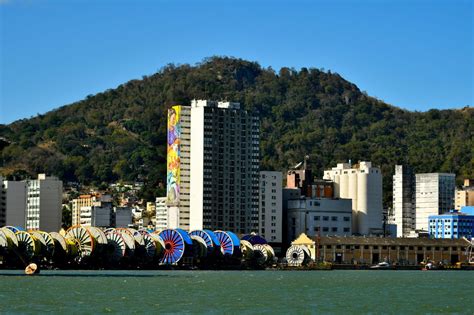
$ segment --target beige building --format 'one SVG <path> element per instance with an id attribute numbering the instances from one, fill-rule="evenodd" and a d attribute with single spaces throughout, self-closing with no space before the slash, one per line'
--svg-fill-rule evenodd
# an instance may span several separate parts
<path id="1" fill-rule="evenodd" d="M 339 237 L 335 236 L 327 237 L 316 237 L 311 239 L 302 233 L 291 245 L 308 246 L 313 260 L 318 259 L 324 261 L 343 264 L 374 264 L 384 261 L 401 265 L 418 265 L 422 262 L 430 261 L 441 262 L 446 265 L 461 262 L 468 262 L 467 249 L 471 243 L 465 239 L 439 239 L 417 238 L 392 238 L 370 237 Z"/>
<path id="2" fill-rule="evenodd" d="M 474 206 L 474 180 L 472 179 L 466 179 L 465 178 L 463 187 L 461 189 L 457 189 L 455 193 L 455 209 L 459 211 L 461 210 L 461 207 L 466 206 Z"/>
<path id="3" fill-rule="evenodd" d="M 72 200 L 72 226 L 76 225 L 81 224 L 81 208 L 86 207 L 91 207 L 93 206 L 94 198 L 96 196 L 90 195 L 81 195 L 77 198 Z M 84 209 L 84 212 L 88 212 L 88 210 Z M 85 213 L 83 214 L 86 215 Z"/>

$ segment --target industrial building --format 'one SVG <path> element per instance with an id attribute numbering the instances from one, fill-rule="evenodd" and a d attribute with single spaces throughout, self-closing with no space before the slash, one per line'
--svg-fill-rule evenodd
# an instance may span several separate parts
<path id="1" fill-rule="evenodd" d="M 349 199 L 339 199 L 309 198 L 303 197 L 296 199 L 289 199 L 287 202 L 287 239 L 291 240 L 301 233 L 305 233 L 309 235 L 352 235 L 352 201 Z"/>
<path id="2" fill-rule="evenodd" d="M 418 230 L 428 231 L 428 224 L 429 216 L 441 214 L 453 209 L 454 205 L 455 179 L 455 174 L 441 173 L 424 173 L 415 175 L 416 179 L 415 200 L 416 200 L 415 215 L 415 229 Z"/>
<path id="3" fill-rule="evenodd" d="M 258 215 L 259 199 L 258 193 L 259 179 L 259 121 L 257 116 L 241 108 L 239 103 L 208 101 L 210 100 L 193 100 L 190 106 L 172 106 L 168 112 L 167 194 L 168 222 L 169 227 L 179 227 L 185 230 L 204 229 L 213 229 L 234 230 L 240 233 L 249 233 L 258 229 L 259 225 Z"/>
<path id="4" fill-rule="evenodd" d="M 371 237 L 343 237 L 339 236 L 319 237 L 310 238 L 304 234 L 302 234 L 290 244 L 308 248 L 313 260 L 323 261 L 344 264 L 370 265 L 385 261 L 391 264 L 406 265 L 418 265 L 423 262 L 431 261 L 440 262 L 446 265 L 469 261 L 469 256 L 468 249 L 471 244 L 467 239 L 439 239 L 417 238 L 393 238 Z"/>
<path id="5" fill-rule="evenodd" d="M 273 171 L 261 171 L 260 176 L 259 212 L 259 234 L 270 242 L 275 243 L 282 243 L 282 238 L 283 214 L 282 207 L 282 173 Z"/>
<path id="6" fill-rule="evenodd" d="M 316 179 L 313 177 L 311 169 L 308 169 L 306 163 L 309 157 L 305 156 L 304 162 L 301 162 L 292 169 L 287 172 L 287 183 L 286 188 L 299 188 L 301 192 L 301 195 L 305 196 L 309 198 L 334 198 L 334 183 L 332 180 L 324 179 Z M 302 166 L 303 166 L 303 169 L 297 169 Z"/>
<path id="7" fill-rule="evenodd" d="M 354 165 L 350 163 L 341 163 L 329 170 L 324 171 L 324 179 L 334 181 L 334 198 L 352 199 L 352 232 L 356 234 L 367 235 L 383 233 L 383 217 L 382 194 L 382 175 L 380 169 L 372 166 L 371 162 L 366 162 L 362 161 Z"/>
<path id="8" fill-rule="evenodd" d="M 450 212 L 439 215 L 433 215 L 429 216 L 429 233 L 431 238 L 452 239 L 462 238 L 464 237 L 468 239 L 474 238 L 474 207 L 470 207 L 466 206 L 461 208 L 461 211 L 451 210 Z"/>

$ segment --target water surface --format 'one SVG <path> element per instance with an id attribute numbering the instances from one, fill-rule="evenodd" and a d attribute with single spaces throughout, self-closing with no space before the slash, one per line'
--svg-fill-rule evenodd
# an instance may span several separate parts
<path id="1" fill-rule="evenodd" d="M 169 313 L 260 314 L 289 313 L 293 314 L 328 313 L 353 314 L 360 313 L 381 313 L 404 314 L 446 313 L 474 314 L 474 271 L 358 271 L 346 270 L 334 271 L 42 271 L 41 275 L 32 277 L 24 276 L 19 272 L 0 270 L 0 313 L 42 313 L 46 312 L 61 313 Z"/>

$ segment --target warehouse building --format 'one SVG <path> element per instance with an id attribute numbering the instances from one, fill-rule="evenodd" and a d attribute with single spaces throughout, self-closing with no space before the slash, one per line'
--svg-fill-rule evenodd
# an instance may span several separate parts
<path id="1" fill-rule="evenodd" d="M 463 239 L 439 239 L 417 238 L 393 238 L 371 237 L 358 237 L 354 236 L 348 237 L 334 236 L 309 238 L 305 234 L 301 234 L 291 245 L 302 245 L 306 246 L 312 250 L 312 259 L 342 264 L 374 264 L 384 261 L 394 264 L 403 265 L 418 265 L 423 262 L 429 261 L 441 262 L 446 265 L 461 262 L 468 262 L 468 255 L 467 250 L 470 244 L 469 240 Z"/>

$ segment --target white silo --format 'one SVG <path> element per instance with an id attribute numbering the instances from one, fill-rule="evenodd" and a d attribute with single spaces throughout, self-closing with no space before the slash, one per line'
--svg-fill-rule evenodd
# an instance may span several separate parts
<path id="1" fill-rule="evenodd" d="M 373 229 L 383 229 L 383 215 L 382 176 L 380 170 L 377 168 L 370 168 L 369 171 L 367 187 L 367 207 L 366 207 L 368 215 L 367 218 L 368 218 L 367 222 L 369 230 L 369 232 Z"/>
<path id="2" fill-rule="evenodd" d="M 334 198 L 347 198 L 352 199 L 353 213 L 352 222 L 353 220 L 353 233 L 366 234 L 381 232 L 383 226 L 382 217 L 382 175 L 379 168 L 372 167 L 371 162 L 361 162 L 353 168 L 350 164 L 342 163 L 324 173 L 324 178 L 336 181 L 334 193 Z"/>
<path id="3" fill-rule="evenodd" d="M 358 175 L 357 171 L 353 170 L 350 170 L 348 175 L 349 185 L 349 194 L 348 198 L 352 199 L 353 210 L 352 223 L 352 230 L 354 231 L 358 231 L 359 219 L 359 215 L 357 210 L 356 212 L 359 196 L 358 197 L 359 192 L 359 189 L 357 179 L 358 181 Z"/>
<path id="4" fill-rule="evenodd" d="M 339 196 L 340 194 L 340 176 L 337 174 L 336 174 L 333 179 L 329 178 L 327 178 L 333 180 L 334 184 L 334 196 Z"/>
<path id="5" fill-rule="evenodd" d="M 341 174 L 340 177 L 340 198 L 350 198 L 349 191 L 349 178 L 347 174 Z"/>
<path id="6" fill-rule="evenodd" d="M 361 234 L 368 234 L 369 229 L 368 226 L 368 193 L 369 189 L 368 184 L 368 174 L 364 173 L 359 173 L 357 178 L 358 196 L 357 204 L 358 220 L 358 232 Z"/>

